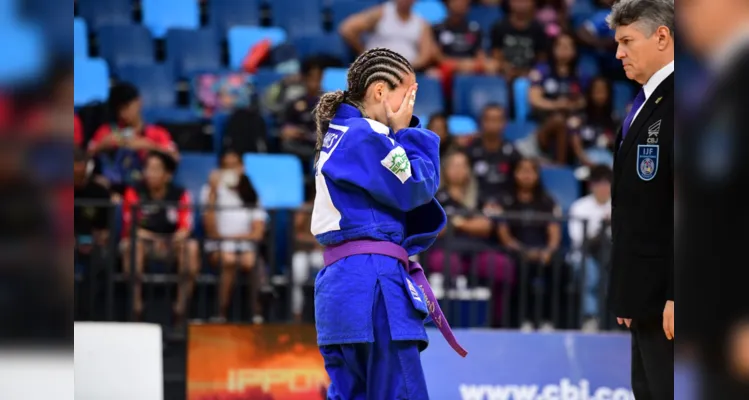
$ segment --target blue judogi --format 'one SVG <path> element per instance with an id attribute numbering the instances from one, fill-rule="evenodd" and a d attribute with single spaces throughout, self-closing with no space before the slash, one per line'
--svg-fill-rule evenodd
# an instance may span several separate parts
<path id="1" fill-rule="evenodd" d="M 446 222 L 445 213 L 434 197 L 439 185 L 439 137 L 434 133 L 421 128 L 417 118 L 413 118 L 411 127 L 395 133 L 379 122 L 363 118 L 355 107 L 343 103 L 339 109 L 326 134 L 316 169 L 316 195 L 312 219 L 312 232 L 322 245 L 331 246 L 356 239 L 370 239 L 400 244 L 410 256 L 420 253 L 430 247 Z M 331 399 L 428 399 L 418 352 L 426 347 L 428 339 L 424 326 L 427 310 L 423 293 L 416 289 L 404 266 L 395 258 L 374 254 L 353 255 L 329 265 L 318 274 L 315 284 L 315 306 L 318 340 L 332 383 L 327 396 Z"/>

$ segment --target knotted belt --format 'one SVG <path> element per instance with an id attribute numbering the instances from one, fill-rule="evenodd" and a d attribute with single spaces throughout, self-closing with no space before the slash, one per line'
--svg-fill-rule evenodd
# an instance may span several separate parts
<path id="1" fill-rule="evenodd" d="M 452 348 L 462 357 L 467 356 L 467 351 L 459 345 L 443 313 L 420 264 L 409 260 L 407 252 L 403 247 L 391 242 L 366 240 L 355 240 L 334 246 L 326 247 L 323 254 L 326 267 L 346 257 L 363 254 L 377 254 L 391 257 L 400 261 L 414 282 L 419 286 L 426 298 L 427 308 L 432 320 Z"/>

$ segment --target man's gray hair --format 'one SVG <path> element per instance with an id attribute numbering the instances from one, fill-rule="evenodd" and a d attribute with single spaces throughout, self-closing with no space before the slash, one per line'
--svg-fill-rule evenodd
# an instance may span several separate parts
<path id="1" fill-rule="evenodd" d="M 624 26 L 639 22 L 644 34 L 649 37 L 661 26 L 666 26 L 669 30 L 672 37 L 674 37 L 675 23 L 674 0 L 621 0 L 612 6 L 612 10 L 606 21 L 611 29 L 614 30 L 620 26 Z"/>

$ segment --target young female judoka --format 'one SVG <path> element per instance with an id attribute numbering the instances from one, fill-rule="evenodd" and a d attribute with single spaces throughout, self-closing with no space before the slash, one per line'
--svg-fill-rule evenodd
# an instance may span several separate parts
<path id="1" fill-rule="evenodd" d="M 465 352 L 455 341 L 419 265 L 409 261 L 408 257 L 427 250 L 446 223 L 445 213 L 434 197 L 439 185 L 439 135 L 420 127 L 419 119 L 412 116 L 417 88 L 413 69 L 404 57 L 388 49 L 376 48 L 361 54 L 348 69 L 348 90 L 323 94 L 315 110 L 319 152 L 315 170 L 316 192 L 310 230 L 324 247 L 325 268 L 317 275 L 315 286 L 315 307 L 318 342 L 331 382 L 327 398 L 338 400 L 358 400 L 429 399 L 419 355 L 429 341 L 423 324 L 428 314 L 454 348 L 464 357 Z"/>

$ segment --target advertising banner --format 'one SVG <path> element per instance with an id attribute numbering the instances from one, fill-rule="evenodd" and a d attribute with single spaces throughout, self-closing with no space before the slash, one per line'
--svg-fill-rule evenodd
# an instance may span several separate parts
<path id="1" fill-rule="evenodd" d="M 323 362 L 317 347 L 314 326 L 300 325 L 191 325 L 188 334 L 187 391 L 189 400 L 324 400 L 328 381 Z"/>

